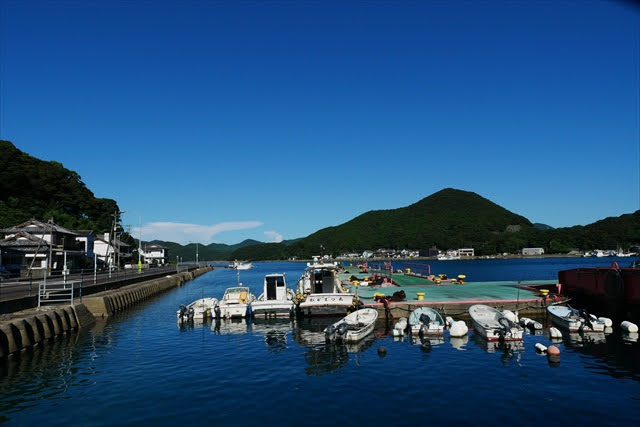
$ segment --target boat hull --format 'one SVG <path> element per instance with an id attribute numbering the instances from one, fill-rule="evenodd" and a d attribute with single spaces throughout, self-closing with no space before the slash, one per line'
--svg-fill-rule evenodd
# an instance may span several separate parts
<path id="1" fill-rule="evenodd" d="M 329 294 L 324 293 L 322 294 L 310 294 L 304 301 L 299 304 L 300 313 L 304 316 L 313 317 L 323 317 L 344 316 L 353 305 L 354 301 L 354 295 L 350 294 L 339 294 L 335 293 Z"/>
<path id="2" fill-rule="evenodd" d="M 524 330 L 513 323 L 509 322 L 511 326 L 506 333 L 501 333 L 503 326 L 499 323 L 498 319 L 505 317 L 501 312 L 491 307 L 482 305 L 475 305 L 470 307 L 469 311 L 472 321 L 474 329 L 479 335 L 489 341 L 521 341 Z"/>
<path id="3" fill-rule="evenodd" d="M 325 335 L 330 328 L 337 328 L 341 324 L 345 323 L 349 326 L 346 332 L 343 336 L 336 335 L 332 337 L 327 337 L 328 340 L 335 340 L 347 343 L 355 343 L 363 339 L 373 332 L 378 315 L 377 309 L 365 308 L 352 313 L 325 329 Z"/>
<path id="4" fill-rule="evenodd" d="M 292 315 L 293 311 L 293 301 L 257 301 L 251 304 L 252 312 L 254 317 L 288 317 Z"/>
<path id="5" fill-rule="evenodd" d="M 225 319 L 234 318 L 241 318 L 246 317 L 249 304 L 240 303 L 242 304 L 236 304 L 230 305 L 220 304 L 219 309 L 220 307 L 220 316 Z"/>
<path id="6" fill-rule="evenodd" d="M 422 322 L 419 321 L 421 314 L 426 314 L 430 319 L 428 327 L 423 333 L 429 336 L 442 336 L 444 333 L 444 320 L 438 312 L 428 307 L 421 307 L 414 310 L 410 315 L 408 321 L 411 328 L 411 335 L 418 335 L 422 327 Z"/>
<path id="7" fill-rule="evenodd" d="M 586 326 L 584 319 L 577 315 L 573 314 L 564 307 L 558 306 L 551 306 L 547 308 L 547 310 L 551 317 L 552 322 L 558 326 L 568 330 L 570 332 L 595 333 L 603 333 L 605 328 L 604 323 L 598 321 L 595 317 L 591 319 L 592 327 Z"/>

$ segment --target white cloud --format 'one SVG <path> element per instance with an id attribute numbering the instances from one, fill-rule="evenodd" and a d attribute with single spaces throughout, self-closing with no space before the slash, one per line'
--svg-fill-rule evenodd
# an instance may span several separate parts
<path id="1" fill-rule="evenodd" d="M 264 234 L 270 239 L 272 239 L 268 242 L 278 243 L 282 242 L 283 238 L 283 236 L 279 233 L 275 231 L 271 230 L 269 231 L 264 231 Z"/>
<path id="2" fill-rule="evenodd" d="M 213 242 L 214 236 L 222 232 L 251 229 L 261 226 L 264 223 L 257 221 L 237 221 L 235 222 L 224 222 L 212 225 L 204 225 L 183 223 L 165 222 L 155 222 L 146 224 L 141 228 L 143 241 L 160 240 L 176 242 L 182 244 L 187 244 L 191 241 L 208 244 Z M 137 237 L 140 232 L 140 228 L 134 227 L 132 231 L 132 236 Z"/>

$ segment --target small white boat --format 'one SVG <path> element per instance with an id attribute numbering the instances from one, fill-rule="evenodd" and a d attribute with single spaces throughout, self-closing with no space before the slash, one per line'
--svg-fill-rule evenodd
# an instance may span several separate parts
<path id="1" fill-rule="evenodd" d="M 479 304 L 470 307 L 469 311 L 475 330 L 483 337 L 489 341 L 517 341 L 522 340 L 523 330 L 520 326 L 510 320 L 501 312 L 493 307 Z"/>
<path id="2" fill-rule="evenodd" d="M 365 308 L 356 311 L 348 315 L 339 321 L 328 326 L 325 330 L 325 340 L 332 341 L 340 340 L 344 342 L 358 342 L 373 331 L 378 315 L 377 309 Z"/>
<path id="3" fill-rule="evenodd" d="M 190 320 L 203 321 L 209 317 L 213 317 L 214 309 L 218 304 L 218 300 L 215 298 L 201 298 L 187 305 L 181 305 L 179 310 L 176 312 L 178 321 L 186 321 Z"/>
<path id="4" fill-rule="evenodd" d="M 265 317 L 288 317 L 293 315 L 293 311 L 294 305 L 293 301 L 294 295 L 293 291 L 287 288 L 284 274 L 271 274 L 264 277 L 264 288 L 263 292 L 256 300 L 251 303 L 252 314 L 256 317 L 262 316 Z"/>
<path id="5" fill-rule="evenodd" d="M 218 305 L 219 309 L 219 313 L 222 318 L 228 319 L 234 317 L 246 317 L 251 304 L 255 298 L 248 287 L 241 286 L 226 289 L 224 295 Z"/>
<path id="6" fill-rule="evenodd" d="M 244 263 L 236 261 L 229 265 L 229 268 L 237 270 L 248 270 L 254 267 L 252 263 Z"/>
<path id="7" fill-rule="evenodd" d="M 604 321 L 600 320 L 595 316 L 585 311 L 587 310 L 577 310 L 570 307 L 562 306 L 548 306 L 547 310 L 550 315 L 553 322 L 559 326 L 566 328 L 571 332 L 588 332 L 603 333 L 606 325 Z"/>
<path id="8" fill-rule="evenodd" d="M 343 316 L 354 306 L 356 302 L 354 294 L 347 291 L 342 287 L 342 283 L 338 274 L 338 267 L 336 263 L 327 263 L 319 262 L 318 257 L 314 257 L 314 261 L 307 264 L 305 271 L 297 283 L 297 293 L 304 296 L 298 306 L 302 315 L 307 316 Z"/>
<path id="9" fill-rule="evenodd" d="M 412 335 L 428 336 L 426 335 L 435 336 L 443 335 L 445 323 L 441 315 L 434 309 L 427 307 L 419 307 L 411 312 L 408 320 L 411 330 Z"/>

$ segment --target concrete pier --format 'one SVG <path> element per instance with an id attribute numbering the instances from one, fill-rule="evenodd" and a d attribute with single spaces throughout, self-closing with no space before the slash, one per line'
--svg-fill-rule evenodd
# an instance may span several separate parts
<path id="1" fill-rule="evenodd" d="M 193 271 L 174 274 L 148 281 L 122 287 L 115 290 L 102 292 L 83 299 L 82 303 L 78 302 L 72 305 L 27 310 L 23 313 L 15 313 L 10 320 L 0 321 L 0 357 L 5 357 L 31 347 L 45 343 L 56 336 L 63 335 L 69 331 L 84 328 L 94 324 L 97 317 L 106 318 L 144 300 L 179 286 L 213 269 L 212 267 L 203 267 Z"/>

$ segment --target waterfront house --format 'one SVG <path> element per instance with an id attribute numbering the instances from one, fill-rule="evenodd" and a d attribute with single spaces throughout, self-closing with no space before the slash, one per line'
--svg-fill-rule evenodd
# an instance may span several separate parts
<path id="1" fill-rule="evenodd" d="M 523 248 L 522 251 L 522 255 L 527 256 L 536 256 L 543 255 L 544 253 L 544 249 L 542 248 Z"/>
<path id="2" fill-rule="evenodd" d="M 142 251 L 141 254 L 145 261 L 145 263 L 163 265 L 167 263 L 168 259 L 168 248 L 158 244 L 147 244 Z"/>
<path id="3" fill-rule="evenodd" d="M 95 236 L 94 241 L 93 250 L 97 259 L 109 266 L 115 266 L 121 264 L 121 261 L 128 261 L 131 257 L 131 247 L 116 237 L 114 237 L 109 233 L 105 233 L 101 235 Z"/>
<path id="4" fill-rule="evenodd" d="M 31 219 L 21 224 L 0 230 L 5 237 L 0 242 L 0 265 L 6 270 L 26 276 L 42 277 L 47 270 L 53 271 L 61 271 L 66 268 L 68 270 L 80 265 L 80 260 L 85 257 L 84 245 L 77 241 L 79 234 L 55 224 L 52 220 L 46 223 L 35 219 Z"/>
<path id="5" fill-rule="evenodd" d="M 461 248 L 459 249 L 458 250 L 458 256 L 461 258 L 469 258 L 474 257 L 475 253 L 474 252 L 474 248 Z"/>

